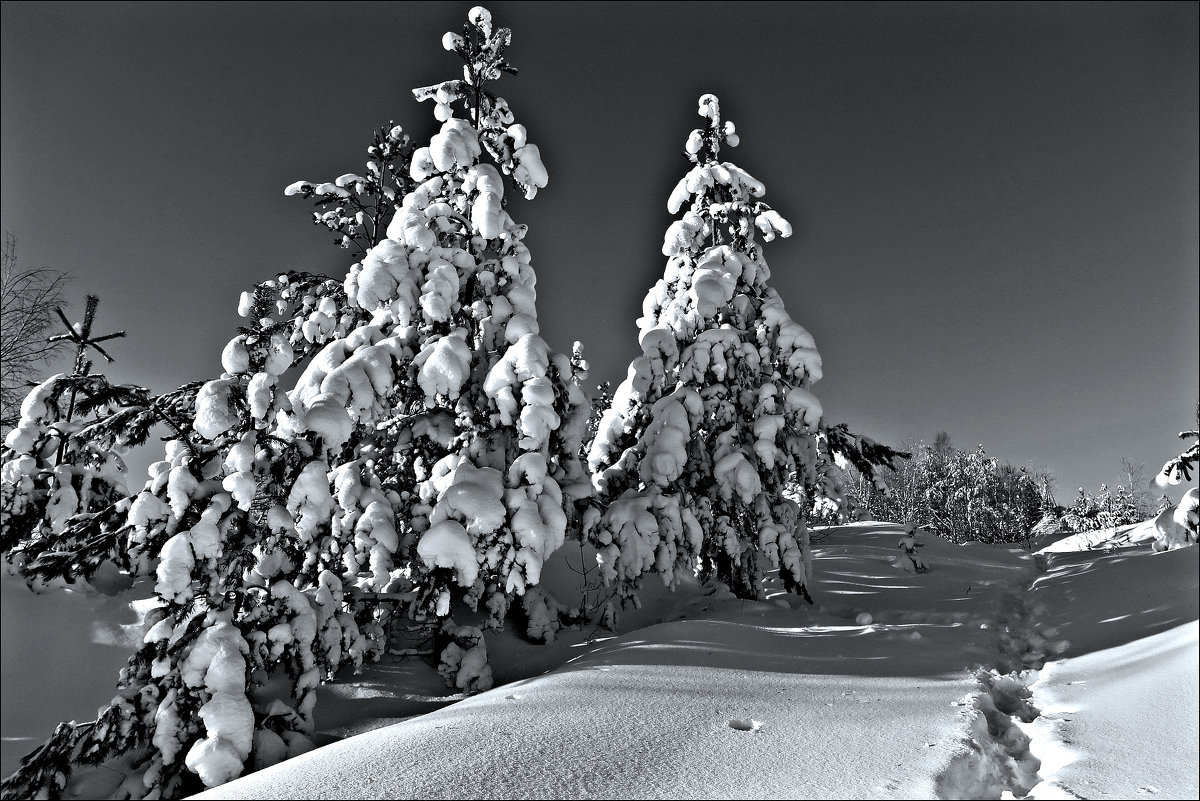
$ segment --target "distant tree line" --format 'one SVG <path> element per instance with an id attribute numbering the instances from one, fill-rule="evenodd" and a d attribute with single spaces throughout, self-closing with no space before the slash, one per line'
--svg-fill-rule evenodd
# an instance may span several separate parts
<path id="1" fill-rule="evenodd" d="M 1080 532 L 1138 523 L 1151 518 L 1169 504 L 1165 496 L 1157 498 L 1146 489 L 1145 466 L 1122 459 L 1122 479 L 1114 485 L 1103 484 L 1095 494 L 1081 487 L 1068 505 L 1060 505 L 1053 496 L 1054 478 L 1047 468 L 1014 466 L 988 455 L 982 445 L 971 451 L 954 447 L 947 432 L 939 432 L 932 445 L 908 440 L 902 447 L 913 455 L 893 469 L 882 470 L 879 476 L 886 489 L 850 468 L 846 472 L 848 507 L 857 507 L 874 519 L 915 524 L 956 543 L 974 540 L 987 543 L 1025 543 L 1033 537 L 1056 532 Z"/>
<path id="2" fill-rule="evenodd" d="M 1081 487 L 1069 508 L 1057 509 L 1057 519 L 1062 529 L 1074 532 L 1079 532 L 1109 528 L 1137 523 L 1152 517 L 1171 504 L 1165 494 L 1156 499 L 1146 488 L 1148 484 L 1145 478 L 1145 465 L 1122 458 L 1122 472 L 1124 479 L 1113 486 L 1101 484 L 1099 491 L 1094 494 Z"/>
<path id="3" fill-rule="evenodd" d="M 911 458 L 892 469 L 881 471 L 881 478 L 887 490 L 882 491 L 868 478 L 850 469 L 848 493 L 857 505 L 875 519 L 915 524 L 957 543 L 973 540 L 990 543 L 1025 542 L 1052 503 L 1051 488 L 1054 480 L 1045 469 L 1018 467 L 989 456 L 981 445 L 972 451 L 954 447 L 947 432 L 939 432 L 932 445 L 905 443 L 904 448 L 912 453 Z"/>

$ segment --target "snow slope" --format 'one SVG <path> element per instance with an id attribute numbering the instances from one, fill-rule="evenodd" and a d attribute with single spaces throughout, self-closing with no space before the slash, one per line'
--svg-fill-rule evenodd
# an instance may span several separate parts
<path id="1" fill-rule="evenodd" d="M 1034 752 L 1045 753 L 1056 769 L 1042 771 L 1047 781 L 1036 789 L 1039 795 L 1064 788 L 1077 797 L 1100 798 L 1174 797 L 1200 797 L 1200 782 L 1197 775 L 1197 744 L 1200 739 L 1197 691 L 1200 663 L 1197 620 L 1200 603 L 1196 547 L 1155 554 L 1141 546 L 1099 551 L 1048 551 L 1041 555 L 1047 572 L 1036 581 L 1028 598 L 1043 629 L 1065 639 L 1064 659 L 1045 666 L 1034 689 L 1041 715 L 1034 726 Z M 1129 542 L 1129 532 L 1118 528 L 1112 541 Z"/>
<path id="2" fill-rule="evenodd" d="M 1088 550 L 1038 558 L 1021 550 L 956 545 L 926 537 L 927 573 L 903 572 L 896 545 L 902 532 L 890 524 L 864 524 L 832 531 L 817 545 L 816 608 L 779 594 L 772 603 L 746 603 L 691 587 L 691 601 L 676 604 L 678 618 L 580 648 L 584 652 L 555 669 L 400 724 L 353 737 L 201 795 L 219 798 L 452 797 L 812 797 L 835 798 L 998 797 L 1004 792 L 1041 797 L 1148 795 L 1183 798 L 1197 796 L 1196 548 L 1157 554 L 1138 546 L 1113 554 Z M 1003 676 L 973 666 L 1006 670 L 1040 666 L 1047 657 L 1051 667 Z M 1114 621 L 1113 605 L 1127 613 Z"/>
<path id="3" fill-rule="evenodd" d="M 418 658 L 394 656 L 323 689 L 317 712 L 322 748 L 204 793 L 211 798 L 468 797 L 719 797 L 904 798 L 1024 796 L 1196 798 L 1197 794 L 1197 548 L 1156 554 L 1121 530 L 1083 541 L 1048 543 L 1041 553 L 973 544 L 958 546 L 923 535 L 926 573 L 905 572 L 897 525 L 870 522 L 828 530 L 816 541 L 815 607 L 772 587 L 768 602 L 741 602 L 719 588 L 688 585 L 672 595 L 649 587 L 644 609 L 625 613 L 618 638 L 587 630 L 565 631 L 550 645 L 532 645 L 511 634 L 488 638 L 498 688 L 467 699 L 448 693 L 432 666 Z M 27 751 L 31 741 L 9 742 L 10 735 L 44 737 L 64 712 L 48 703 L 34 672 L 14 673 L 10 651 L 24 653 L 29 635 L 14 627 L 9 608 L 34 617 L 51 613 L 55 595 L 10 602 L 19 586 L 5 578 L 4 732 L 6 753 Z M 77 597 L 67 605 L 73 621 L 64 630 L 74 642 L 119 640 L 120 624 L 104 623 L 100 638 L 84 630 L 83 614 L 115 615 L 115 599 Z M 567 567 L 570 545 L 548 569 L 546 581 L 568 599 L 578 578 Z M 111 690 L 66 716 L 87 717 Z M 104 789 L 95 778 L 75 788 L 82 796 Z M 117 647 L 86 645 L 86 658 Z M 100 679 L 113 675 L 107 665 L 95 669 Z"/>
<path id="4" fill-rule="evenodd" d="M 1194 621 L 1120 646 L 1047 665 L 1034 689 L 1042 716 L 1032 724 L 1033 751 L 1043 755 L 1045 783 L 1034 789 L 1036 797 L 1054 797 L 1054 790 L 1067 790 L 1079 798 L 1198 797 L 1196 744 L 1200 736 L 1197 717 L 1198 627 Z"/>

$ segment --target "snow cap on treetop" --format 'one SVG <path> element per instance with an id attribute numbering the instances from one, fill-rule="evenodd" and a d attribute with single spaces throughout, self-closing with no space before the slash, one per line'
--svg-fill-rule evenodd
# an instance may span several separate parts
<path id="1" fill-rule="evenodd" d="M 692 161 L 697 162 L 703 158 L 707 160 L 715 160 L 723 143 L 735 148 L 741 141 L 736 133 L 736 127 L 732 121 L 726 121 L 722 124 L 720 113 L 719 99 L 710 92 L 699 97 L 697 114 L 708 119 L 709 123 L 706 129 L 696 129 L 691 132 L 685 145 L 686 151 Z"/>
<path id="2" fill-rule="evenodd" d="M 474 6 L 468 13 L 468 20 L 473 24 L 480 28 L 486 35 L 490 35 L 492 19 L 490 12 L 485 8 L 481 6 Z"/>
<path id="3" fill-rule="evenodd" d="M 430 100 L 435 102 L 434 117 L 443 124 L 459 126 L 456 130 L 465 137 L 468 127 L 475 142 L 474 149 L 483 148 L 493 157 L 500 172 L 511 177 L 528 199 L 532 199 L 539 189 L 547 186 L 548 176 L 537 145 L 528 142 L 525 127 L 517 124 L 506 100 L 483 89 L 484 84 L 499 79 L 504 72 L 515 74 L 516 70 L 504 59 L 504 52 L 511 42 L 511 31 L 507 28 L 493 28 L 491 14 L 484 7 L 474 7 L 468 14 L 468 21 L 461 33 L 447 32 L 442 39 L 443 48 L 458 55 L 463 61 L 463 77 L 415 89 L 413 93 L 419 102 Z M 451 168 L 437 158 L 441 143 L 433 142 L 429 150 L 421 149 L 412 156 L 413 180 L 424 181 L 435 172 L 448 172 Z M 494 192 L 485 192 L 477 205 L 480 218 L 489 223 L 500 223 L 500 196 Z M 454 120 L 454 103 L 463 102 L 467 120 Z M 288 190 L 303 191 L 299 186 Z"/>

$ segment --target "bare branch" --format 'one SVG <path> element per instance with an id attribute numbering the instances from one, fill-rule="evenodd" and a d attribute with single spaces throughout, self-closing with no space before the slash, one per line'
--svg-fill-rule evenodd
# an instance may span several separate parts
<path id="1" fill-rule="evenodd" d="M 0 424 L 6 429 L 16 422 L 21 402 L 28 390 L 28 383 L 40 374 L 47 362 L 60 351 L 61 343 L 48 341 L 46 333 L 54 321 L 54 315 L 63 300 L 63 292 L 67 278 L 65 273 L 45 268 L 22 268 L 18 263 L 15 235 L 6 232 L 0 262 Z"/>

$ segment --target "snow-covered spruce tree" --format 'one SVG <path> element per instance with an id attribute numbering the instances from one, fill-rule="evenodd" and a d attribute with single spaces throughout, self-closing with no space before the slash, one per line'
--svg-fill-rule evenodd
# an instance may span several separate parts
<path id="1" fill-rule="evenodd" d="M 536 586 L 544 559 L 563 542 L 571 499 L 590 490 L 576 454 L 586 418 L 586 400 L 577 386 L 581 361 L 551 352 L 537 331 L 534 276 L 521 227 L 504 210 L 504 174 L 531 199 L 547 180 L 539 153 L 504 101 L 487 90 L 487 84 L 512 69 L 503 58 L 512 34 L 505 28 L 493 29 L 489 12 L 475 7 L 461 34 L 446 33 L 442 45 L 465 60 L 464 77 L 413 91 L 419 100 L 432 100 L 442 129 L 413 154 L 409 173 L 414 187 L 403 196 L 382 240 L 352 270 L 345 283 L 349 303 L 367 317 L 363 324 L 327 345 L 297 382 L 280 430 L 288 437 L 309 437 L 324 447 L 314 451 L 311 470 L 329 472 L 333 485 L 331 536 L 351 542 L 339 547 L 345 562 L 370 573 L 369 589 L 406 597 L 408 613 L 415 619 L 445 620 L 459 599 L 474 608 L 483 601 L 492 627 L 502 623 L 512 599 L 522 597 L 532 633 L 551 637 L 556 619 Z M 484 647 L 476 634 L 448 625 L 446 636 L 472 644 L 476 663 Z M 460 673 L 456 681 L 463 689 L 475 677 Z"/>
<path id="2" fill-rule="evenodd" d="M 686 573 L 724 581 L 739 597 L 759 597 L 763 572 L 775 565 L 789 590 L 804 594 L 810 571 L 808 535 L 798 504 L 783 495 L 789 480 L 801 487 L 810 501 L 820 493 L 818 463 L 822 407 L 808 387 L 821 377 L 821 361 L 810 334 L 789 316 L 780 297 L 767 283 L 770 273 L 754 234 L 757 228 L 766 240 L 791 234 L 791 225 L 759 199 L 765 186 L 735 165 L 719 161 L 720 148 L 739 142 L 733 123 L 721 119 L 717 97 L 704 94 L 698 105 L 707 126 L 692 132 L 685 147 L 695 165 L 679 183 L 667 203 L 671 213 L 684 213 L 667 231 L 662 253 L 668 258 L 664 277 L 646 295 L 639 324 L 642 355 L 634 360 L 601 422 L 588 459 L 604 510 L 590 528 L 606 580 L 616 584 L 619 598 L 635 601 L 643 573 L 654 572 L 671 588 Z"/>
<path id="3" fill-rule="evenodd" d="M 144 645 L 123 672 L 120 693 L 94 723 L 62 727 L 3 784 L 6 798 L 62 791 L 71 765 L 120 758 L 129 776 L 116 794 L 174 796 L 222 782 L 310 747 L 315 686 L 344 665 L 355 665 L 384 645 L 380 606 L 398 599 L 412 618 L 445 622 L 444 671 L 463 690 L 485 688 L 490 676 L 479 630 L 449 622 L 456 604 L 485 605 L 491 625 L 499 625 L 513 600 L 521 597 L 532 636 L 553 636 L 553 603 L 536 588 L 544 559 L 563 542 L 572 498 L 590 490 L 577 456 L 587 412 L 569 357 L 552 353 L 538 334 L 530 253 L 503 205 L 505 173 L 530 197 L 547 182 L 537 149 L 486 84 L 510 68 L 502 58 L 511 33 L 492 27 L 489 12 L 476 7 L 461 35 L 447 34 L 442 43 L 465 60 L 465 78 L 415 91 L 419 99 L 436 99 L 441 131 L 411 157 L 402 197 L 383 232 L 341 284 L 316 276 L 285 274 L 243 295 L 240 310 L 251 322 L 224 350 L 222 377 L 204 384 L 196 396 L 193 440 L 174 440 L 127 512 L 129 541 L 164 538 L 157 567 L 159 607 L 150 614 Z M 345 198 L 338 190 L 365 195 L 381 171 L 323 185 L 292 184 L 290 193 Z M 333 208 L 344 237 L 371 244 L 374 236 L 362 217 Z M 280 386 L 285 371 L 308 363 L 291 392 Z M 268 690 L 272 675 L 287 678 L 288 698 Z M 460 101 L 468 118 L 453 117 Z"/>
<path id="4" fill-rule="evenodd" d="M 75 765 L 120 760 L 132 774 L 117 793 L 175 795 L 188 786 L 184 744 L 207 731 L 208 757 L 196 751 L 196 762 L 211 778 L 219 761 L 240 770 L 242 760 L 222 752 L 214 734 L 237 717 L 203 722 L 204 700 L 192 696 L 167 657 L 184 658 L 183 674 L 202 681 L 198 693 L 213 698 L 203 663 L 214 640 L 208 629 L 215 622 L 228 635 L 228 617 L 204 612 L 231 605 L 248 613 L 231 615 L 261 643 L 267 625 L 278 641 L 296 610 L 301 632 L 310 628 L 323 638 L 311 659 L 287 647 L 260 649 L 243 662 L 254 687 L 273 669 L 303 669 L 293 687 L 299 708 L 310 707 L 315 680 L 378 649 L 379 631 L 367 624 L 363 639 L 329 575 L 307 593 L 323 625 L 318 632 L 295 597 L 259 604 L 263 581 L 245 568 L 258 556 L 268 563 L 275 555 L 256 546 L 251 533 L 266 509 L 280 516 L 269 500 L 289 497 L 285 471 L 278 467 L 294 456 L 266 421 L 277 376 L 361 318 L 346 303 L 342 281 L 292 271 L 244 293 L 238 311 L 254 320 L 227 347 L 222 360 L 227 373 L 218 381 L 194 382 L 157 397 L 143 387 L 110 385 L 102 375 L 57 376 L 31 392 L 3 453 L 4 554 L 30 582 L 89 579 L 107 561 L 133 576 L 157 574 L 161 608 L 153 613 L 146 643 L 122 673 L 119 694 L 96 722 L 63 725 L 2 784 L 5 797 L 61 792 Z M 255 699 L 260 730 L 253 733 L 254 763 L 260 766 L 309 747 L 304 718 L 273 699 Z M 142 492 L 126 498 L 118 455 L 144 443 L 156 424 L 164 424 L 174 435 Z M 351 187 L 368 198 L 387 189 L 388 167 L 407 167 L 407 138 L 395 127 L 377 134 L 367 175 Z M 254 496 L 249 523 L 221 513 L 230 465 L 275 466 L 258 486 L 234 479 L 227 492 Z M 359 215 L 350 237 L 355 243 L 369 240 L 375 220 Z M 78 395 L 73 423 L 64 420 L 62 395 Z M 214 412 L 244 437 L 218 436 Z M 190 561 L 192 577 L 202 582 L 200 593 L 187 586 Z M 372 612 L 361 603 L 353 607 L 369 624 Z M 252 736 L 249 729 L 225 740 L 239 743 Z M 225 702 L 226 712 L 244 712 L 246 707 Z M 303 193 L 323 202 L 322 187 Z M 298 650 L 313 648 L 302 636 L 296 640 Z M 339 627 L 346 648 L 333 647 Z M 255 434 L 262 436 L 262 452 L 254 453 Z M 198 524 L 220 519 L 220 530 Z M 216 399 L 237 401 L 222 410 Z M 225 562 L 213 558 L 225 550 Z"/>
<path id="5" fill-rule="evenodd" d="M 140 387 L 89 387 L 88 404 L 105 405 L 106 414 L 75 433 L 68 443 L 95 447 L 147 435 L 153 422 L 165 422 L 176 432 L 142 492 L 118 502 L 104 515 L 76 515 L 64 530 L 45 532 L 50 546 L 31 566 L 66 575 L 72 568 L 85 575 L 106 555 L 133 573 L 156 573 L 158 606 L 148 614 L 144 643 L 122 671 L 116 697 L 94 722 L 62 725 L 3 782 L 4 797 L 58 796 L 66 787 L 73 767 L 110 762 L 127 778 L 112 792 L 118 797 L 172 797 L 237 776 L 250 758 L 259 767 L 308 748 L 315 685 L 345 663 L 357 664 L 371 647 L 343 599 L 338 576 L 326 571 L 307 584 L 297 574 L 303 545 L 271 540 L 292 516 L 287 504 L 312 481 L 291 468 L 302 461 L 309 445 L 272 436 L 267 413 L 280 407 L 270 390 L 297 355 L 314 350 L 311 342 L 292 347 L 288 329 L 270 315 L 292 310 L 288 323 L 298 331 L 326 292 L 341 291 L 335 281 L 270 281 L 252 293 L 256 322 L 232 341 L 222 357 L 226 373 L 219 379 L 150 399 Z M 291 703 L 259 692 L 273 672 L 290 676 Z M 89 536 L 76 536 L 76 520 Z M 293 310 L 286 299 L 300 295 Z M 244 477 L 256 468 L 248 487 Z"/>

